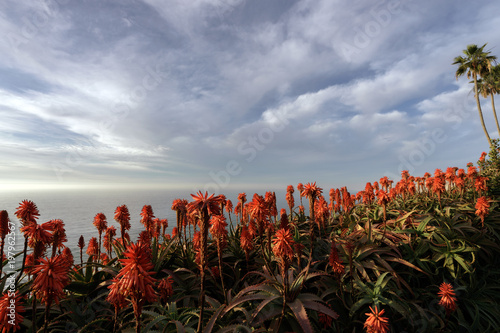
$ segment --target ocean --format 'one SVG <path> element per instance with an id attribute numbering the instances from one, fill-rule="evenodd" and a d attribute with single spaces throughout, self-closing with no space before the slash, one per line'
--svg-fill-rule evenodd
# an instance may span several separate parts
<path id="1" fill-rule="evenodd" d="M 93 223 L 94 216 L 98 213 L 104 213 L 107 218 L 108 226 L 114 225 L 119 234 L 119 225 L 113 218 L 116 207 L 126 204 L 130 212 L 131 220 L 131 229 L 129 233 L 134 242 L 144 228 L 140 221 L 140 213 L 144 205 L 151 205 L 156 218 L 168 218 L 169 226 L 166 232 L 171 233 L 172 229 L 176 224 L 176 218 L 175 211 L 171 210 L 173 200 L 179 198 L 193 201 L 190 194 L 194 193 L 192 189 L 178 190 L 147 190 L 143 189 L 137 190 L 127 190 L 81 189 L 77 190 L 61 189 L 50 190 L 16 191 L 0 192 L 0 209 L 8 212 L 10 220 L 16 224 L 16 253 L 23 250 L 24 239 L 19 230 L 20 222 L 14 214 L 22 200 L 31 200 L 36 204 L 40 213 L 38 223 L 46 222 L 52 219 L 62 219 L 65 225 L 68 241 L 66 245 L 71 249 L 76 260 L 80 254 L 77 245 L 79 237 L 83 234 L 86 245 L 91 237 L 98 237 L 98 233 Z M 288 209 L 285 198 L 286 186 L 281 190 L 276 192 L 278 211 L 282 208 Z M 228 190 L 222 193 L 236 205 L 239 191 Z M 247 201 L 251 200 L 254 193 L 264 196 L 267 190 L 259 191 L 246 191 Z M 296 207 L 299 203 L 299 196 L 296 190 L 294 194 Z"/>

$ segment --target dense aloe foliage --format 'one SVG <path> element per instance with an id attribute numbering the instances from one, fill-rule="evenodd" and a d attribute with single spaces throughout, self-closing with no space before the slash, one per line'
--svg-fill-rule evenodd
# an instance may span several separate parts
<path id="1" fill-rule="evenodd" d="M 4 293 L 0 303 L 1 326 L 8 331 L 96 332 L 174 332 L 178 331 L 233 332 L 271 331 L 278 332 L 405 332 L 491 332 L 500 326 L 500 215 L 498 200 L 499 151 L 494 146 L 489 155 L 483 154 L 477 166 L 469 165 L 466 169 L 452 168 L 416 177 L 404 171 L 400 180 L 381 179 L 367 184 L 365 190 L 352 195 L 347 188 L 329 190 L 329 197 L 316 183 L 287 187 L 287 207 L 276 207 L 275 193 L 255 194 L 250 201 L 243 192 L 233 202 L 222 195 L 195 194 L 191 200 L 177 199 L 171 205 L 178 215 L 173 234 L 165 234 L 168 221 L 156 219 L 151 206 L 145 206 L 140 217 L 145 229 L 137 240 L 130 240 L 127 232 L 131 218 L 125 205 L 118 207 L 115 215 L 116 227 L 101 214 L 95 215 L 96 238 L 87 242 L 80 240 L 79 247 L 90 255 L 82 264 L 79 253 L 71 254 L 67 247 L 63 220 L 37 223 L 38 210 L 33 202 L 23 200 L 13 218 L 2 212 L 1 237 L 4 256 L 1 286 Z M 26 241 L 26 252 L 11 253 L 8 247 L 9 219 L 19 218 Z M 22 271 L 9 269 L 9 263 L 26 256 Z"/>

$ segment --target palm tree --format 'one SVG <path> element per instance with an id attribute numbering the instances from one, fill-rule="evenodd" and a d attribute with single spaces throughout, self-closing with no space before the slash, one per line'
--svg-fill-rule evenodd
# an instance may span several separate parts
<path id="1" fill-rule="evenodd" d="M 496 60 L 496 56 L 489 55 L 492 52 L 485 52 L 484 47 L 488 44 L 484 44 L 481 48 L 474 44 L 470 44 L 463 52 L 465 56 L 456 56 L 452 65 L 459 65 L 456 74 L 456 78 L 466 74 L 468 79 L 473 78 L 475 97 L 482 126 L 490 146 L 492 145 L 491 140 L 485 125 L 478 94 L 478 76 L 482 77 L 488 73 L 491 67 L 491 63 Z"/>
<path id="2" fill-rule="evenodd" d="M 494 94 L 500 94 L 500 65 L 492 66 L 490 71 L 480 79 L 478 79 L 478 91 L 485 99 L 490 95 L 491 99 L 492 108 L 495 119 L 496 124 L 499 135 L 500 135 L 500 127 L 496 111 L 494 99 Z"/>

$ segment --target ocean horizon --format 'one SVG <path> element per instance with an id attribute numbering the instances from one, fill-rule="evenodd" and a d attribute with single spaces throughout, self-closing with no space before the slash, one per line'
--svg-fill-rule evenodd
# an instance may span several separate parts
<path id="1" fill-rule="evenodd" d="M 71 249 L 76 260 L 80 254 L 77 245 L 79 237 L 83 234 L 86 246 L 91 237 L 98 237 L 98 233 L 93 223 L 94 216 L 98 213 L 104 213 L 109 226 L 114 225 L 119 231 L 119 225 L 114 219 L 114 212 L 117 207 L 125 204 L 129 208 L 131 228 L 129 232 L 132 241 L 136 240 L 139 234 L 144 228 L 140 221 L 140 213 L 144 205 L 151 205 L 156 218 L 167 218 L 168 222 L 167 234 L 171 232 L 176 223 L 176 213 L 171 208 L 173 201 L 178 198 L 192 201 L 191 194 L 196 193 L 190 188 L 178 189 L 85 189 L 11 190 L 0 192 L 0 210 L 7 210 L 10 220 L 16 224 L 16 253 L 22 251 L 24 240 L 19 230 L 21 224 L 15 215 L 17 208 L 23 200 L 31 200 L 37 205 L 40 215 L 37 222 L 43 223 L 53 219 L 61 219 L 65 224 L 67 239 L 66 245 Z M 276 195 L 278 212 L 281 208 L 289 209 L 285 198 L 286 186 L 278 191 L 270 189 L 259 191 L 239 191 L 230 189 L 217 194 L 224 194 L 236 207 L 238 194 L 242 192 L 246 193 L 248 201 L 252 200 L 254 193 L 264 196 L 267 191 L 274 191 Z M 301 202 L 297 190 L 294 194 L 296 207 Z"/>

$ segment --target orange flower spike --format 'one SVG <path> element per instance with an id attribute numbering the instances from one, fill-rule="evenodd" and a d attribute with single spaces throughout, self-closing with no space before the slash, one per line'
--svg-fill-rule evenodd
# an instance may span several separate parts
<path id="1" fill-rule="evenodd" d="M 27 200 L 23 200 L 20 204 L 15 213 L 16 217 L 21 220 L 23 225 L 26 225 L 27 223 L 36 222 L 36 218 L 37 220 L 39 216 L 39 211 L 36 205 L 33 201 Z"/>
<path id="2" fill-rule="evenodd" d="M 227 228 L 226 230 L 227 225 L 225 217 L 222 215 L 213 215 L 211 219 L 211 223 L 210 232 L 214 238 L 224 238 L 227 234 Z"/>
<path id="3" fill-rule="evenodd" d="M 24 299 L 19 293 L 16 289 L 15 293 L 5 292 L 0 299 L 0 332 L 15 332 L 21 329 L 20 324 L 24 321 L 24 317 L 20 314 L 25 312 L 25 308 L 22 304 Z M 12 313 L 16 315 L 13 317 L 8 315 Z"/>
<path id="4" fill-rule="evenodd" d="M 144 205 L 142 209 L 140 214 L 141 218 L 140 222 L 145 226 L 146 230 L 150 233 L 152 232 L 153 220 L 155 218 L 151 205 Z"/>
<path id="5" fill-rule="evenodd" d="M 380 190 L 378 193 L 377 198 L 378 196 L 378 204 L 383 206 L 387 204 L 390 200 L 390 199 L 389 195 L 383 190 Z"/>
<path id="6" fill-rule="evenodd" d="M 332 244 L 329 259 L 329 265 L 331 266 L 334 273 L 335 274 L 339 276 L 343 274 L 345 268 L 338 254 L 338 250 L 337 250 L 335 242 L 333 240 Z"/>
<path id="7" fill-rule="evenodd" d="M 130 221 L 130 214 L 127 205 L 123 205 L 116 208 L 114 217 L 115 221 L 119 223 L 120 227 L 121 235 L 122 245 L 125 246 L 126 232 L 131 228 Z"/>
<path id="8" fill-rule="evenodd" d="M 308 183 L 304 186 L 302 191 L 301 192 L 301 196 L 306 197 L 307 197 L 311 196 L 315 198 L 322 194 L 323 189 L 316 185 L 316 182 L 313 183 Z"/>
<path id="9" fill-rule="evenodd" d="M 475 215 L 481 218 L 481 223 L 484 227 L 484 218 L 488 215 L 489 211 L 490 204 L 489 203 L 488 198 L 483 196 L 478 198 L 475 206 L 476 210 Z"/>
<path id="10" fill-rule="evenodd" d="M 46 223 L 40 224 L 35 223 L 31 223 L 25 226 L 20 229 L 24 234 L 25 236 L 29 238 L 28 243 L 28 247 L 35 248 L 37 243 L 43 244 L 44 246 L 48 244 L 52 243 L 52 236 L 51 231 L 53 230 L 51 223 L 47 222 Z"/>
<path id="11" fill-rule="evenodd" d="M 65 247 L 64 243 L 67 242 L 67 239 L 63 221 L 59 219 L 54 219 L 56 220 L 50 220 L 50 221 L 46 223 L 49 224 L 51 229 L 53 230 L 52 235 L 52 256 L 55 256 L 56 250 Z"/>
<path id="12" fill-rule="evenodd" d="M 272 250 L 276 257 L 280 258 L 284 260 L 291 260 L 294 255 L 293 248 L 294 242 L 290 230 L 279 229 L 276 233 L 272 240 L 273 244 Z"/>
<path id="13" fill-rule="evenodd" d="M 467 177 L 469 180 L 473 180 L 477 175 L 478 174 L 477 169 L 476 167 L 471 165 L 471 166 L 468 167 L 467 176 Z"/>
<path id="14" fill-rule="evenodd" d="M 98 254 L 98 244 L 97 239 L 96 237 L 92 237 L 89 242 L 88 245 L 86 253 L 90 256 L 97 256 Z"/>
<path id="15" fill-rule="evenodd" d="M 193 201 L 188 204 L 187 208 L 190 213 L 197 212 L 202 212 L 205 208 L 209 215 L 220 215 L 220 204 L 221 196 L 216 196 L 212 193 L 209 197 L 207 192 L 203 194 L 200 190 L 197 194 L 191 194 Z"/>
<path id="16" fill-rule="evenodd" d="M 239 193 L 238 197 L 238 201 L 241 202 L 245 203 L 246 201 L 246 193 Z"/>
<path id="17" fill-rule="evenodd" d="M 480 193 L 488 191 L 487 190 L 487 185 L 486 183 L 488 179 L 487 177 L 477 176 L 475 179 L 475 187 L 476 191 Z"/>
<path id="18" fill-rule="evenodd" d="M 10 220 L 8 216 L 8 212 L 6 210 L 2 210 L 1 212 L 0 210 L 0 237 L 1 243 L 0 252 L 1 262 L 3 262 L 5 242 L 6 235 L 10 233 L 9 224 Z M 0 265 L 0 277 L 2 274 L 3 268 L 4 267 Z"/>
<path id="19" fill-rule="evenodd" d="M 445 179 L 448 181 L 454 181 L 454 180 L 456 176 L 456 171 L 457 169 L 453 167 L 448 167 L 445 173 Z"/>
<path id="20" fill-rule="evenodd" d="M 486 152 L 482 152 L 481 157 L 480 155 L 479 161 L 484 162 L 487 155 L 487 154 Z"/>
<path id="21" fill-rule="evenodd" d="M 373 201 L 375 197 L 374 192 L 374 190 L 372 185 L 369 181 L 368 183 L 366 183 L 365 189 L 362 194 L 363 198 L 363 203 L 370 205 Z"/>
<path id="22" fill-rule="evenodd" d="M 364 323 L 364 327 L 368 333 L 384 333 L 388 332 L 389 328 L 388 319 L 387 317 L 382 317 L 385 311 L 385 310 L 379 311 L 377 307 L 375 307 L 375 311 L 370 305 L 371 312 L 365 313 L 368 317 Z"/>
<path id="23" fill-rule="evenodd" d="M 62 250 L 62 255 L 65 260 L 68 266 L 68 270 L 69 269 L 73 266 L 74 260 L 74 259 L 73 255 L 71 251 L 68 247 L 64 247 L 63 252 Z"/>
<path id="24" fill-rule="evenodd" d="M 242 226 L 240 240 L 240 244 L 242 249 L 247 253 L 253 249 L 253 245 L 252 238 L 248 230 L 247 226 Z"/>
<path id="25" fill-rule="evenodd" d="M 153 265 L 151 262 L 151 256 L 150 249 L 144 244 L 139 243 L 135 244 L 133 243 L 129 245 L 124 253 L 125 259 L 119 259 L 123 267 L 117 276 L 122 286 L 121 291 L 125 297 L 130 297 L 135 298 L 140 302 L 146 301 L 151 302 L 156 300 L 156 295 L 152 286 L 156 280 L 150 276 L 156 273 L 151 271 Z"/>
<path id="26" fill-rule="evenodd" d="M 286 230 L 290 229 L 289 228 L 289 223 L 286 211 L 283 207 L 280 211 L 280 228 Z"/>
<path id="27" fill-rule="evenodd" d="M 268 190 L 265 195 L 265 201 L 267 205 L 269 211 L 269 215 L 272 216 L 274 216 L 276 219 L 277 213 L 278 215 L 276 204 L 276 196 L 274 192 L 269 192 Z"/>
<path id="28" fill-rule="evenodd" d="M 2 210 L 1 212 L 0 210 L 0 237 L 2 240 L 5 239 L 5 238 L 10 231 L 9 226 L 10 219 L 9 218 L 8 213 L 6 210 Z"/>
<path id="29" fill-rule="evenodd" d="M 106 251 L 110 253 L 112 249 L 113 239 L 116 235 L 116 228 L 113 226 L 109 226 L 106 230 L 104 240 L 104 247 L 106 250 Z"/>
<path id="30" fill-rule="evenodd" d="M 96 214 L 93 221 L 93 225 L 94 225 L 100 234 L 104 232 L 106 230 L 107 226 L 106 216 L 102 213 L 97 213 L 99 214 Z"/>
<path id="31" fill-rule="evenodd" d="M 61 255 L 57 255 L 54 257 L 49 259 L 47 258 L 41 259 L 40 264 L 35 266 L 33 270 L 33 274 L 35 278 L 33 282 L 32 289 L 41 300 L 43 302 L 48 306 L 53 302 L 59 305 L 59 299 L 65 294 L 63 289 L 70 281 L 68 276 L 69 270 L 69 266 L 66 258 Z"/>
<path id="32" fill-rule="evenodd" d="M 165 302 L 174 294 L 173 289 L 173 285 L 174 279 L 170 276 L 167 278 L 162 279 L 158 285 L 158 289 L 160 294 L 160 299 Z"/>
<path id="33" fill-rule="evenodd" d="M 292 211 L 295 203 L 294 200 L 293 192 L 294 194 L 294 189 L 292 185 L 289 185 L 287 188 L 286 196 L 286 200 L 290 210 L 290 214 L 292 214 Z"/>
<path id="34" fill-rule="evenodd" d="M 130 229 L 131 228 L 130 221 L 130 214 L 127 205 L 123 205 L 116 208 L 114 218 L 120 225 L 121 228 L 126 231 Z"/>
<path id="35" fill-rule="evenodd" d="M 78 246 L 81 250 L 85 247 L 85 243 L 83 235 L 81 235 L 78 242 Z"/>
<path id="36" fill-rule="evenodd" d="M 438 304 L 444 307 L 446 311 L 447 316 L 448 315 L 456 310 L 456 302 L 457 300 L 455 296 L 455 293 L 451 284 L 444 282 L 440 285 L 438 294 L 441 298 Z"/>
<path id="37" fill-rule="evenodd" d="M 226 202 L 225 209 L 227 213 L 232 213 L 233 211 L 233 204 L 231 200 L 227 199 Z"/>

